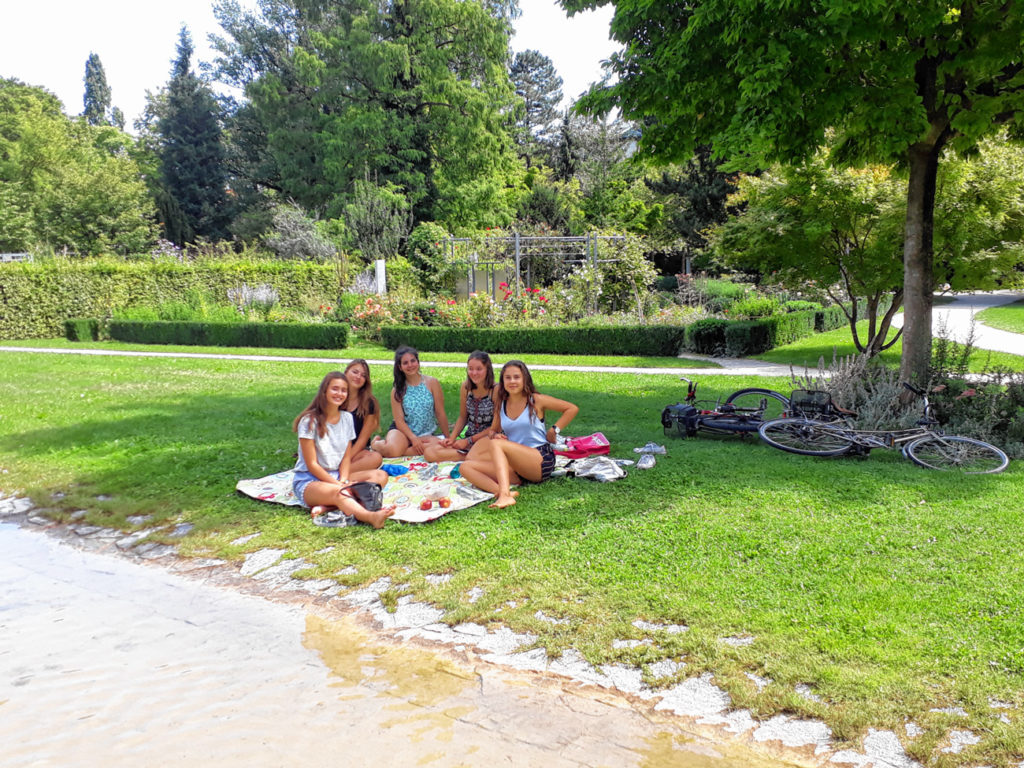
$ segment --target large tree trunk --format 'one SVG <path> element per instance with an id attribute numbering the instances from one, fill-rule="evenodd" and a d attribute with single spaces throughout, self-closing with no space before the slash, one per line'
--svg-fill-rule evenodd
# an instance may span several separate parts
<path id="1" fill-rule="evenodd" d="M 904 244 L 904 309 L 903 342 L 900 372 L 902 380 L 924 385 L 927 380 L 931 356 L 932 332 L 933 252 L 933 228 L 937 170 L 942 141 L 931 144 L 923 143 L 911 147 L 909 155 L 910 166 Z"/>

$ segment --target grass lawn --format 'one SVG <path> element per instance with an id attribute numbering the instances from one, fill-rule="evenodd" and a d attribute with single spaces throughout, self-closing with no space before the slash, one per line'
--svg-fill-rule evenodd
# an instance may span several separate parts
<path id="1" fill-rule="evenodd" d="M 125 351 L 198 353 L 203 354 L 227 354 L 287 357 L 321 358 L 327 360 L 349 360 L 357 357 L 372 360 L 393 360 L 394 351 L 383 346 L 357 339 L 343 350 L 327 350 L 212 347 L 138 344 L 109 341 L 81 343 L 55 337 L 55 339 L 32 339 L 0 342 L 0 346 L 79 349 L 89 348 Z M 492 356 L 497 366 L 507 360 L 518 358 L 530 365 L 538 364 L 580 366 L 665 368 L 720 368 L 718 364 L 710 360 L 669 357 L 534 354 L 514 355 L 498 354 Z M 424 362 L 465 362 L 468 355 L 464 353 L 422 352 Z"/>
<path id="2" fill-rule="evenodd" d="M 710 670 L 739 706 L 763 718 L 779 712 L 823 718 L 840 738 L 855 740 L 873 726 L 903 733 L 908 718 L 925 730 L 905 746 L 915 758 L 937 765 L 999 765 L 1024 757 L 1024 600 L 1020 499 L 1024 473 L 1016 463 L 1001 475 L 964 478 L 920 469 L 891 452 L 877 452 L 865 460 L 821 460 L 784 454 L 752 440 L 664 437 L 659 424 L 660 409 L 685 394 L 672 375 L 537 373 L 538 387 L 582 407 L 572 433 L 605 432 L 619 456 L 634 458 L 632 448 L 656 439 L 670 448 L 654 468 L 608 485 L 567 478 L 524 488 L 518 505 L 502 512 L 478 506 L 425 525 L 388 524 L 384 530 L 316 528 L 301 511 L 242 498 L 234 490 L 235 481 L 291 467 L 297 443 L 290 422 L 308 402 L 328 364 L 70 356 L 0 353 L 0 489 L 26 491 L 58 519 L 87 508 L 89 523 L 128 529 L 127 515 L 152 514 L 150 525 L 187 521 L 197 526 L 182 542 L 183 553 L 239 559 L 248 551 L 276 546 L 315 564 L 304 576 L 333 578 L 350 587 L 390 576 L 397 585 L 388 600 L 408 593 L 446 609 L 445 622 L 500 623 L 535 634 L 553 656 L 575 646 L 593 663 L 616 661 L 644 666 L 665 658 L 685 660 L 684 677 Z M 699 381 L 708 398 L 746 386 L 788 387 L 784 380 L 708 376 Z M 614 649 L 614 639 L 643 639 L 635 620 L 688 625 L 684 634 L 648 633 L 654 644 Z M 952 726 L 977 733 L 982 741 L 956 755 L 939 753 Z M 435 369 L 453 408 L 461 369 Z M 390 366 L 373 366 L 377 395 L 387 395 Z M 803 682 L 823 699 L 817 703 L 793 692 Z M 751 636 L 752 644 L 735 648 L 721 638 Z M 255 531 L 263 535 L 239 547 L 229 542 Z M 556 625 L 536 619 L 537 611 L 568 620 Z M 451 573 L 448 583 L 431 585 L 426 575 Z M 746 672 L 774 681 L 759 691 Z M 967 717 L 932 710 L 962 706 Z M 474 604 L 466 596 L 476 586 L 484 593 Z M 1011 703 L 1013 709 L 992 709 L 992 699 Z"/>
<path id="3" fill-rule="evenodd" d="M 978 321 L 990 327 L 1011 332 L 1024 334 L 1024 299 L 1008 304 L 983 310 L 975 315 Z"/>
<path id="4" fill-rule="evenodd" d="M 832 361 L 834 352 L 840 357 L 857 353 L 848 328 L 842 328 L 805 338 L 788 345 L 781 346 L 757 356 L 761 360 L 793 365 L 798 375 L 806 367 L 816 371 L 819 359 L 824 358 L 826 366 Z M 994 368 L 1024 371 L 1024 356 L 994 351 L 974 349 L 969 362 L 970 371 L 979 373 Z M 895 345 L 880 355 L 881 360 L 888 365 L 898 368 L 903 343 L 899 339 Z M 866 339 L 867 321 L 860 321 L 859 326 L 862 341 Z M 1024 323 L 1024 311 L 1020 311 L 1021 319 Z M 984 312 L 996 311 L 991 309 Z"/>

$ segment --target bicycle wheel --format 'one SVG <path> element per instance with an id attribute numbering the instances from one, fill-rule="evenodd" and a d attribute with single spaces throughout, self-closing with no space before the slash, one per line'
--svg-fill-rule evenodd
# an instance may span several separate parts
<path id="1" fill-rule="evenodd" d="M 1003 451 L 996 447 L 982 441 L 966 437 L 933 435 L 918 439 L 906 445 L 905 453 L 915 463 L 926 468 L 949 471 L 958 471 L 965 474 L 980 474 L 1000 472 L 1007 467 L 1009 459 Z"/>
<path id="2" fill-rule="evenodd" d="M 773 390 L 762 388 L 745 388 L 732 393 L 725 401 L 725 405 L 731 405 L 739 410 L 747 412 L 761 412 L 762 420 L 767 421 L 783 417 L 789 413 L 790 407 L 789 398 Z"/>
<path id="3" fill-rule="evenodd" d="M 850 451 L 854 445 L 854 441 L 846 434 L 844 429 L 827 423 L 801 418 L 781 418 L 763 423 L 759 430 L 760 437 L 770 445 L 781 450 L 801 455 L 825 457 L 840 455 Z"/>

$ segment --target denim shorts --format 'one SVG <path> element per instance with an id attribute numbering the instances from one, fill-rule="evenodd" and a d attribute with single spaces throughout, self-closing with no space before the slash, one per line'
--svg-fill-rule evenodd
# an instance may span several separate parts
<path id="1" fill-rule="evenodd" d="M 319 479 L 309 472 L 304 470 L 294 470 L 293 476 L 292 487 L 293 492 L 303 507 L 308 509 L 309 507 L 304 498 L 304 493 L 306 488 L 310 483 L 319 481 Z M 340 467 L 339 470 L 328 471 L 335 479 L 339 479 Z"/>

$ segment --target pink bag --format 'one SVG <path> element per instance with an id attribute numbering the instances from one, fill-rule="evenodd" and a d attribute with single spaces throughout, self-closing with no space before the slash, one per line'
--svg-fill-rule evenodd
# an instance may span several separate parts
<path id="1" fill-rule="evenodd" d="M 588 436 L 567 439 L 565 449 L 555 448 L 554 453 L 572 459 L 577 459 L 597 455 L 607 455 L 610 451 L 610 443 L 603 433 L 598 432 Z"/>

